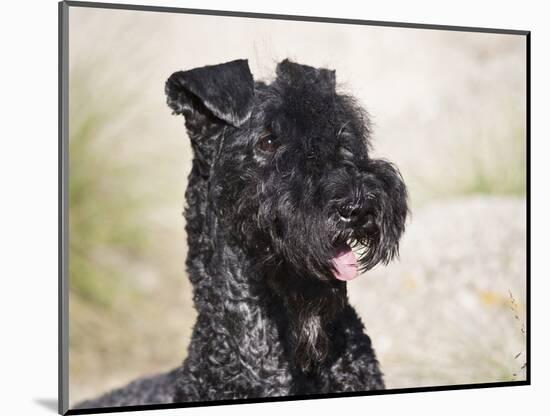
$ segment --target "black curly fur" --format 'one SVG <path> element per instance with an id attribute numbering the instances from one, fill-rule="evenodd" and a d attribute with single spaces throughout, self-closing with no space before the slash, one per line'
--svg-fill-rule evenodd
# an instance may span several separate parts
<path id="1" fill-rule="evenodd" d="M 285 60 L 277 66 L 277 78 L 271 83 L 254 82 L 246 59 L 175 73 L 166 82 L 167 102 L 174 113 L 184 115 L 194 154 L 193 164 L 186 193 L 187 208 L 185 212 L 189 251 L 187 265 L 198 315 L 187 357 L 179 370 L 130 385 L 85 404 L 87 408 L 173 401 L 182 402 L 384 389 L 384 383 L 371 343 L 358 316 L 347 300 L 346 283 L 335 278 L 332 259 L 341 247 L 349 244 L 359 249 L 361 270 L 367 270 L 380 263 L 387 263 L 398 254 L 398 242 L 404 230 L 407 208 L 406 188 L 398 171 L 391 163 L 369 157 L 370 135 L 367 115 L 352 97 L 336 93 L 335 71 L 301 65 Z"/>

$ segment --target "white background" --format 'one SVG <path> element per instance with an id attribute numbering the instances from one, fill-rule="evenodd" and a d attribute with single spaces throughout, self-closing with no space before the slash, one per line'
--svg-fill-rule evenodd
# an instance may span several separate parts
<path id="1" fill-rule="evenodd" d="M 2 414 L 55 414 L 52 409 L 57 393 L 57 3 L 52 0 L 28 0 L 4 4 L 1 15 L 0 82 L 1 115 L 0 180 L 1 211 L 0 220 L 1 344 L 1 381 L 4 390 L 0 404 Z M 532 386 L 520 387 L 322 400 L 147 412 L 152 415 L 201 414 L 248 415 L 305 412 L 320 414 L 340 413 L 449 415 L 484 414 L 510 415 L 525 414 L 548 414 L 550 386 L 550 346 L 548 328 L 550 285 L 545 251 L 550 222 L 546 213 L 550 211 L 547 180 L 550 150 L 548 95 L 550 33 L 549 16 L 543 1 L 518 2 L 465 0 L 459 2 L 388 0 L 375 2 L 343 1 L 332 2 L 279 0 L 261 3 L 250 0 L 156 1 L 139 1 L 143 4 L 287 14 L 517 29 L 532 30 L 532 277 Z"/>

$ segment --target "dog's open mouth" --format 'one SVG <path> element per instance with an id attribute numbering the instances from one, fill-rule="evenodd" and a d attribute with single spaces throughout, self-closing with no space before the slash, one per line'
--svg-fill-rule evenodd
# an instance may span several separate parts
<path id="1" fill-rule="evenodd" d="M 358 276 L 358 265 L 356 256 L 353 252 L 351 248 L 348 244 L 344 244 L 338 247 L 336 254 L 332 259 L 333 270 L 333 274 L 336 279 L 343 281 L 348 281 L 353 279 Z"/>

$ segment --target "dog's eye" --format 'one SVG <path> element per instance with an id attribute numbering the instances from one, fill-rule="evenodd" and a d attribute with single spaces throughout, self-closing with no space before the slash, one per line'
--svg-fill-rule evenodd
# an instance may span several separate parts
<path id="1" fill-rule="evenodd" d="M 267 153 L 272 153 L 277 150 L 280 144 L 278 139 L 273 133 L 266 131 L 260 136 L 258 141 L 256 147 L 260 150 Z"/>

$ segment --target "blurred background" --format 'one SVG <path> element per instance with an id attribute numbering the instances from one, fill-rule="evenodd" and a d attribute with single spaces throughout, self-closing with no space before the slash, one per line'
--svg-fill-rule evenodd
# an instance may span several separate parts
<path id="1" fill-rule="evenodd" d="M 164 82 L 172 72 L 246 57 L 256 79 L 271 80 L 276 63 L 287 57 L 300 63 L 336 69 L 340 91 L 354 94 L 371 114 L 374 125 L 374 156 L 387 158 L 398 165 L 408 186 L 412 213 L 402 242 L 400 260 L 375 269 L 349 284 L 350 297 L 363 319 L 374 344 L 389 388 L 394 388 L 519 380 L 525 379 L 526 219 L 526 105 L 525 38 L 520 36 L 332 24 L 78 8 L 71 5 L 69 34 L 70 85 L 69 98 L 70 308 L 69 330 L 70 400 L 73 404 L 139 377 L 175 367 L 184 359 L 195 317 L 184 264 L 187 249 L 182 210 L 191 155 L 182 117 L 173 117 L 165 103 Z"/>

